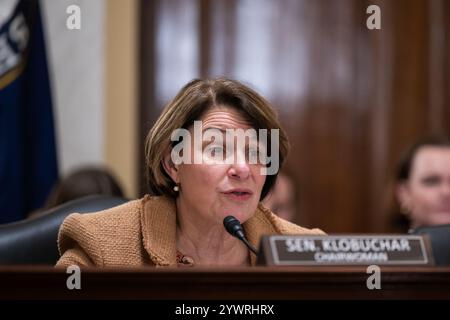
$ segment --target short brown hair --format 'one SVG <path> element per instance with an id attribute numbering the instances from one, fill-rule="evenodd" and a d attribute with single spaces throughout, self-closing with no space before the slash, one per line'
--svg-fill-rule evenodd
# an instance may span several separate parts
<path id="1" fill-rule="evenodd" d="M 281 168 L 289 149 L 289 144 L 286 133 L 281 127 L 275 111 L 269 102 L 249 87 L 235 80 L 223 78 L 216 79 L 197 79 L 193 80 L 183 87 L 173 100 L 166 105 L 161 114 L 147 136 L 145 146 L 147 183 L 152 195 L 164 195 L 176 198 L 176 194 L 173 190 L 174 183 L 165 170 L 162 163 L 165 152 L 172 146 L 171 135 L 174 130 L 181 128 L 187 129 L 207 111 L 216 106 L 222 106 L 234 108 L 243 114 L 255 129 L 279 129 L 279 168 Z M 275 183 L 277 174 L 267 176 L 262 191 L 260 201 L 266 196 Z M 268 146 L 270 146 L 270 134 L 268 134 Z"/>

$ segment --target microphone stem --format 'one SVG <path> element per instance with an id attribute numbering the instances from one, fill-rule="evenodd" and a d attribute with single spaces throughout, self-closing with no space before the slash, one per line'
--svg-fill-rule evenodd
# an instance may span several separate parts
<path id="1" fill-rule="evenodd" d="M 255 247 L 249 242 L 248 241 L 244 236 L 242 239 L 242 240 L 250 250 L 251 251 L 257 256 L 257 251 Z"/>

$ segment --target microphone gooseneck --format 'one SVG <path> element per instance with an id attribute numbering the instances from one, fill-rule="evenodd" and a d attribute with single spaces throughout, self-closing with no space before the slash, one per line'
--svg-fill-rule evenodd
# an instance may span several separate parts
<path id="1" fill-rule="evenodd" d="M 257 255 L 257 251 L 255 247 L 254 247 L 250 244 L 245 236 L 241 223 L 235 217 L 230 215 L 230 216 L 225 217 L 223 221 L 224 226 L 228 233 L 242 241 L 243 241 L 250 251 Z"/>

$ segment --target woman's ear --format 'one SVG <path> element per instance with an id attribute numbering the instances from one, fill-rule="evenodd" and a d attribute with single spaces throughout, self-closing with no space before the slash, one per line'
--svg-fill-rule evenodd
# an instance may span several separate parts
<path id="1" fill-rule="evenodd" d="M 400 210 L 401 208 L 402 213 L 407 214 L 411 211 L 411 199 L 410 192 L 408 186 L 406 182 L 401 183 L 397 184 L 395 191 L 396 197 L 397 198 L 400 205 Z"/>
<path id="2" fill-rule="evenodd" d="M 170 149 L 165 152 L 162 162 L 164 168 L 167 174 L 171 177 L 173 181 L 177 184 L 179 183 L 179 178 L 178 165 L 174 164 L 171 158 L 171 149 Z"/>

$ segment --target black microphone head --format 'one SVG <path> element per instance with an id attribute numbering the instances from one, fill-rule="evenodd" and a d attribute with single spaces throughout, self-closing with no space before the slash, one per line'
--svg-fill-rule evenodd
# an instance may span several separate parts
<path id="1" fill-rule="evenodd" d="M 249 243 L 245 236 L 244 231 L 240 222 L 240 221 L 233 216 L 229 216 L 225 217 L 223 221 L 224 226 L 228 233 L 242 241 L 247 247 L 250 251 L 251 251 L 256 255 L 258 254 L 256 249 Z"/>
<path id="2" fill-rule="evenodd" d="M 230 215 L 230 216 L 225 217 L 223 221 L 224 226 L 227 231 L 228 232 L 235 237 L 239 238 L 240 239 L 244 236 L 243 229 L 240 222 L 235 217 Z"/>

